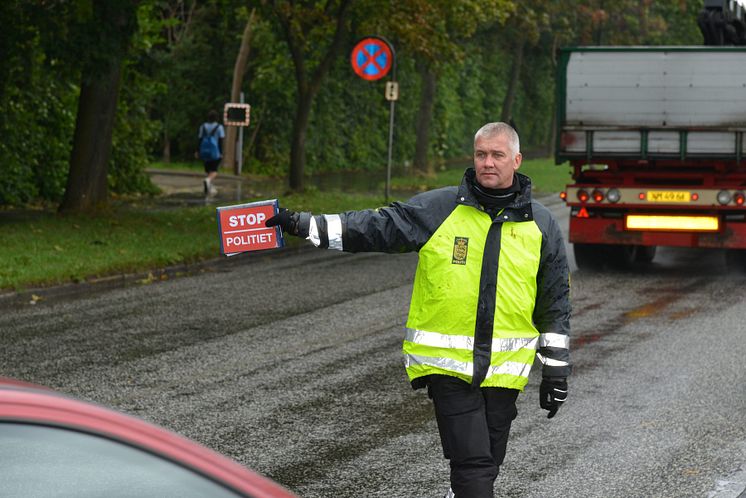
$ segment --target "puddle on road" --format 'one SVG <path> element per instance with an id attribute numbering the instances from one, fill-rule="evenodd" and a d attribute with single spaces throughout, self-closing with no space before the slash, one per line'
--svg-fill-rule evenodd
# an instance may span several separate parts
<path id="1" fill-rule="evenodd" d="M 600 303 L 595 303 L 587 305 L 572 313 L 572 318 L 577 318 L 580 316 L 582 316 L 590 311 L 592 311 L 601 308 L 604 304 L 599 302 Z"/>
<path id="2" fill-rule="evenodd" d="M 593 343 L 603 338 L 603 334 L 588 334 L 580 336 L 571 338 L 573 351 L 575 349 L 581 348 L 586 345 Z"/>
<path id="3" fill-rule="evenodd" d="M 683 309 L 679 311 L 674 312 L 668 315 L 668 318 L 672 320 L 678 320 L 688 318 L 696 314 L 702 310 L 702 308 L 698 307 L 696 308 L 689 308 Z"/>
<path id="4" fill-rule="evenodd" d="M 683 297 L 683 293 L 682 293 L 664 295 L 653 301 L 628 311 L 623 314 L 623 318 L 628 322 L 636 319 L 648 317 L 654 315 L 659 314 L 669 306 Z"/>
<path id="5" fill-rule="evenodd" d="M 635 341 L 639 341 L 641 337 L 640 333 L 626 334 L 617 334 L 619 330 L 639 320 L 654 317 L 665 317 L 671 320 L 685 318 L 695 314 L 702 309 L 690 307 L 664 315 L 671 306 L 689 294 L 703 288 L 708 282 L 704 279 L 697 279 L 687 284 L 676 287 L 668 285 L 664 287 L 650 287 L 638 290 L 637 295 L 653 295 L 658 297 L 635 307 L 618 313 L 614 316 L 597 324 L 592 328 L 572 336 L 571 343 L 573 349 L 579 349 L 591 344 L 602 342 L 606 338 L 614 338 L 602 349 L 601 357 L 597 356 L 593 363 L 581 365 L 582 368 L 592 367 L 600 362 L 602 357 L 606 357 L 617 351 L 622 350 Z M 602 309 L 605 303 L 598 302 L 585 305 L 572 316 L 582 316 L 590 311 Z"/>

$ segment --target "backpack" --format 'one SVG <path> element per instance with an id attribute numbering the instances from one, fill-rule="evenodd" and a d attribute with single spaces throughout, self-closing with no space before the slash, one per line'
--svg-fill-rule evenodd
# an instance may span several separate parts
<path id="1" fill-rule="evenodd" d="M 221 125 L 217 124 L 210 133 L 207 133 L 207 129 L 205 125 L 203 125 L 203 135 L 200 141 L 199 154 L 200 159 L 204 161 L 213 161 L 221 158 L 219 146 L 219 137 L 216 135 Z"/>

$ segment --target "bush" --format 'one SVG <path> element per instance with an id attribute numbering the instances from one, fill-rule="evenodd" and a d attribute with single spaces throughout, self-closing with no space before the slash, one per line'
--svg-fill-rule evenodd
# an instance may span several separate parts
<path id="1" fill-rule="evenodd" d="M 4 100 L 0 105 L 3 118 L 0 124 L 0 133 L 3 137 L 0 147 L 0 156 L 3 161 L 3 173 L 0 177 L 0 205 L 20 205 L 35 199 L 57 202 L 62 198 L 66 182 L 71 146 L 70 138 L 73 134 L 75 117 L 71 109 L 75 108 L 77 89 L 58 84 L 50 76 L 31 79 L 31 88 L 11 87 L 7 89 Z"/>

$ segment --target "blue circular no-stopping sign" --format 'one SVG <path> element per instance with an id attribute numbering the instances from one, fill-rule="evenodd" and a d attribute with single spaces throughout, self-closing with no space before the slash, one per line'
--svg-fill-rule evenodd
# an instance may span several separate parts
<path id="1" fill-rule="evenodd" d="M 386 76 L 392 68 L 394 58 L 391 47 L 383 39 L 375 37 L 368 37 L 359 41 L 352 50 L 351 57 L 351 62 L 354 72 L 360 77 L 369 81 L 376 81 Z"/>

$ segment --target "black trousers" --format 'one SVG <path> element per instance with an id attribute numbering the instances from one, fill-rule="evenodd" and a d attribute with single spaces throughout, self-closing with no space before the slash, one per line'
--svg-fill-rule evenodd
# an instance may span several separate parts
<path id="1" fill-rule="evenodd" d="M 468 383 L 458 378 L 442 375 L 433 375 L 428 378 L 428 392 L 433 401 L 444 455 L 450 462 L 451 474 L 451 486 L 457 498 L 494 498 L 493 485 L 505 456 L 510 427 L 517 414 L 516 401 L 519 391 L 515 389 L 499 388 L 474 388 Z"/>

